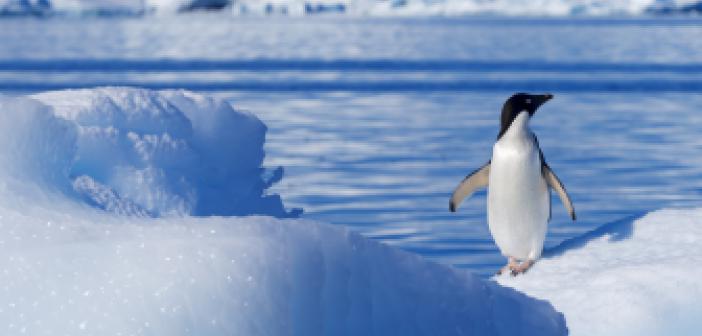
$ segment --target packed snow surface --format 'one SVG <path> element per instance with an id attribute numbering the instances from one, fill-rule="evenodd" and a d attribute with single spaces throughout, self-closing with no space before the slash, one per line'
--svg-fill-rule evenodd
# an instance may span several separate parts
<path id="1" fill-rule="evenodd" d="M 200 197 L 215 202 L 216 208 L 247 199 L 261 200 L 259 191 L 241 196 L 229 187 L 249 187 L 224 183 L 228 169 L 238 174 L 258 165 L 264 125 L 252 115 L 241 113 L 216 100 L 182 91 L 159 92 L 124 88 L 104 88 L 91 90 L 50 92 L 27 98 L 0 97 L 0 270 L 0 326 L 5 334 L 56 335 L 381 335 L 566 335 L 564 316 L 553 310 L 551 305 L 468 273 L 427 261 L 415 255 L 365 239 L 340 228 L 303 220 L 266 217 L 190 217 L 188 209 L 197 209 Z M 248 178 L 260 184 L 259 176 L 243 173 Z"/>
<path id="2" fill-rule="evenodd" d="M 538 262 L 526 275 L 513 278 L 507 276 L 497 277 L 498 283 L 513 287 L 530 295 L 550 301 L 557 309 L 565 314 L 571 335 L 698 335 L 702 325 L 699 318 L 702 313 L 702 286 L 699 281 L 701 273 L 698 266 L 702 261 L 702 209 L 690 210 L 662 210 L 650 213 L 639 219 L 630 218 L 605 225 L 587 234 L 564 242 L 560 245 L 544 253 L 545 258 Z"/>
<path id="3" fill-rule="evenodd" d="M 49 106 L 51 111 L 62 120 L 70 121 L 76 134 L 75 156 L 65 158 L 73 189 L 99 207 L 120 213 L 157 216 L 168 215 L 235 215 L 264 214 L 282 217 L 288 216 L 278 195 L 265 195 L 265 190 L 282 177 L 282 168 L 267 171 L 262 168 L 266 127 L 257 117 L 249 113 L 234 110 L 228 103 L 185 91 L 152 91 L 124 88 L 98 88 L 100 89 L 56 91 L 37 94 L 33 98 Z"/>
<path id="4" fill-rule="evenodd" d="M 509 15 L 558 16 L 575 15 L 637 15 L 649 13 L 702 12 L 702 2 L 695 0 L 542 0 L 535 1 L 523 0 L 322 0 L 120 0 L 0 0 L 0 13 L 9 14 L 43 14 L 54 13 L 65 14 L 132 15 L 173 13 L 196 10 L 221 10 L 240 15 L 304 15 L 329 13 L 359 15 L 386 16 L 465 15 L 486 14 Z"/>

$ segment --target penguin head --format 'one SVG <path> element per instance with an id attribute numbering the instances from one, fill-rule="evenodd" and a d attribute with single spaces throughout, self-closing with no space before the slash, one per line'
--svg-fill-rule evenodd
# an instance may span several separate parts
<path id="1" fill-rule="evenodd" d="M 501 114 L 501 127 L 498 139 L 507 131 L 514 120 L 516 118 L 523 112 L 527 112 L 529 117 L 533 116 L 538 108 L 547 101 L 553 98 L 553 94 L 543 94 L 535 95 L 524 93 L 516 93 L 509 98 L 504 104 Z"/>

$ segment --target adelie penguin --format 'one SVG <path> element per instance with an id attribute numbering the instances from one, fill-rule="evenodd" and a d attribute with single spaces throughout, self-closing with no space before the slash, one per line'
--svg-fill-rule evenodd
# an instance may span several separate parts
<path id="1" fill-rule="evenodd" d="M 448 206 L 453 213 L 461 202 L 479 188 L 488 186 L 488 196 L 487 209 L 489 230 L 501 252 L 508 260 L 507 265 L 500 269 L 497 274 L 509 271 L 515 276 L 528 270 L 541 255 L 551 211 L 550 188 L 556 191 L 572 219 L 576 218 L 573 206 L 564 186 L 546 162 L 535 135 L 529 128 L 529 121 L 541 105 L 554 97 L 550 94 L 536 95 L 516 93 L 505 102 L 501 114 L 501 128 L 494 145 L 491 160 L 462 180 L 453 193 Z"/>

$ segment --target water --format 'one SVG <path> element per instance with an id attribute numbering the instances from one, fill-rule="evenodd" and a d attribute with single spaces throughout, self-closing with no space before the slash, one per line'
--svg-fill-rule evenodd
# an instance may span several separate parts
<path id="1" fill-rule="evenodd" d="M 515 91 L 551 92 L 557 97 L 539 109 L 532 124 L 549 163 L 569 190 L 579 218 L 572 224 L 555 194 L 547 247 L 608 222 L 666 207 L 693 207 L 702 205 L 702 139 L 702 38 L 702 20 L 679 18 L 601 19 L 507 19 L 485 18 L 435 19 L 346 19 L 342 18 L 250 19 L 208 14 L 155 18 L 32 19 L 22 18 L 0 20 L 0 82 L 1 92 L 16 94 L 52 89 L 101 85 L 131 85 L 155 88 L 188 88 L 221 96 L 261 117 L 269 125 L 266 166 L 284 166 L 286 178 L 271 191 L 281 193 L 288 207 L 304 207 L 305 217 L 346 226 L 365 235 L 436 260 L 488 275 L 503 262 L 487 231 L 484 191 L 472 197 L 454 214 L 448 212 L 448 197 L 462 177 L 488 160 L 498 128 L 499 111 L 504 100 Z"/>

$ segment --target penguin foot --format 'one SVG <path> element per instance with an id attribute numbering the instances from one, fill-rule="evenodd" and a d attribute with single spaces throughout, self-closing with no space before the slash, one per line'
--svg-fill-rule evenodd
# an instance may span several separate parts
<path id="1" fill-rule="evenodd" d="M 513 268 L 511 268 L 511 275 L 514 277 L 520 274 L 526 273 L 534 263 L 534 261 L 532 260 L 527 260 Z"/>
<path id="2" fill-rule="evenodd" d="M 496 275 L 500 275 L 509 271 L 514 272 L 514 269 L 519 267 L 520 266 L 516 258 L 510 257 L 508 257 L 508 263 L 496 272 Z"/>

